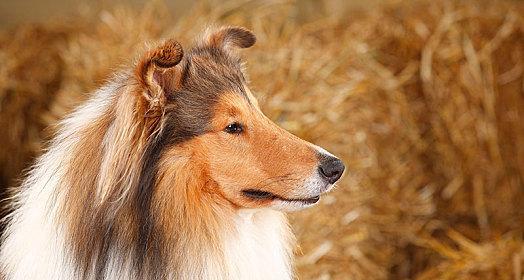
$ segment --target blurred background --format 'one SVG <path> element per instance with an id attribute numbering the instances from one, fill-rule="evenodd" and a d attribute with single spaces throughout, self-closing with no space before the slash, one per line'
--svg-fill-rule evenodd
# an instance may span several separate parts
<path id="1" fill-rule="evenodd" d="M 299 241 L 297 265 L 299 279 L 523 279 L 524 251 L 524 1 L 424 0 L 405 1 L 281 0 L 257 1 L 96 1 L 88 3 L 78 0 L 1 0 L 0 5 L 0 184 L 2 190 L 17 186 L 23 170 L 41 153 L 54 130 L 54 124 L 123 65 L 130 65 L 146 45 L 168 37 L 175 37 L 187 48 L 204 27 L 210 24 L 242 25 L 253 30 L 259 39 L 254 48 L 243 51 L 252 87 L 267 115 L 288 130 L 341 156 L 347 165 L 347 173 L 334 191 L 322 199 L 319 206 L 289 215 Z"/>

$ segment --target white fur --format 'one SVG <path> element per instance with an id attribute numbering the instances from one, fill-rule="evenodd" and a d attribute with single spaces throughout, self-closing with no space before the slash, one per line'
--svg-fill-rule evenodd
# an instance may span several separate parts
<path id="1" fill-rule="evenodd" d="M 5 219 L 9 222 L 3 237 L 2 244 L 0 248 L 0 267 L 7 279 L 14 280 L 39 279 L 73 279 L 73 270 L 71 265 L 68 261 L 67 250 L 64 246 L 64 237 L 63 230 L 56 218 L 62 199 L 56 196 L 57 192 L 58 180 L 63 174 L 69 159 L 68 153 L 76 141 L 75 132 L 88 123 L 98 118 L 108 104 L 109 93 L 113 92 L 113 87 L 106 87 L 99 91 L 92 100 L 78 110 L 68 119 L 63 122 L 63 127 L 55 140 L 51 143 L 50 148 L 38 161 L 21 186 L 21 190 L 14 198 L 15 211 Z"/>
<path id="2" fill-rule="evenodd" d="M 321 147 L 313 144 L 311 144 L 313 147 L 315 149 L 321 154 L 325 155 L 329 157 L 336 157 L 333 154 Z"/>
<path id="3" fill-rule="evenodd" d="M 287 224 L 286 219 L 283 213 L 274 210 L 266 209 L 247 209 L 239 211 L 236 221 L 236 234 L 225 239 L 226 257 L 227 268 L 230 273 L 229 279 L 234 280 L 242 280 L 246 279 L 255 280 L 271 280 L 292 279 L 292 270 L 290 260 L 291 260 L 293 239 Z"/>

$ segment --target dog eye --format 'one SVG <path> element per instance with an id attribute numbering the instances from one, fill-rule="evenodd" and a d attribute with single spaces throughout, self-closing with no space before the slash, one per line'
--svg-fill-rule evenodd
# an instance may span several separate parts
<path id="1" fill-rule="evenodd" d="M 232 134 L 238 134 L 242 132 L 243 131 L 243 127 L 240 123 L 236 122 L 230 124 L 223 130 L 226 132 Z"/>

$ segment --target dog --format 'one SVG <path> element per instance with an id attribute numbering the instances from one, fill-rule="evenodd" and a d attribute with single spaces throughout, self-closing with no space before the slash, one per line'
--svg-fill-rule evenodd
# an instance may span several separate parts
<path id="1" fill-rule="evenodd" d="M 7 226 L 2 238 L 0 265 L 2 277 L 7 280 L 48 279 L 278 279 L 293 279 L 293 254 L 294 238 L 284 213 L 310 207 L 318 202 L 322 194 L 330 190 L 344 172 L 343 162 L 323 149 L 299 138 L 277 126 L 262 113 L 245 77 L 238 49 L 254 46 L 257 37 L 250 31 L 240 27 L 223 27 L 209 32 L 185 54 L 178 41 L 168 40 L 143 54 L 138 62 L 116 75 L 63 121 L 45 153 L 37 160 L 11 201 L 12 212 L 5 219 Z"/>

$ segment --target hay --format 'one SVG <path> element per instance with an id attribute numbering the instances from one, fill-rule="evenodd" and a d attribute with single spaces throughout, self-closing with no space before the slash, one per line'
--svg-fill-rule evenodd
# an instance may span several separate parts
<path id="1" fill-rule="evenodd" d="M 301 245 L 297 271 L 302 279 L 523 279 L 524 251 L 524 182 L 524 8 L 521 2 L 442 1 L 384 2 L 368 7 L 349 7 L 342 1 L 328 0 L 323 2 L 231 1 L 214 8 L 201 3 L 179 20 L 171 19 L 161 4 L 151 4 L 138 11 L 120 8 L 88 13 L 69 23 L 22 26 L 0 36 L 0 126 L 7 136 L 0 140 L 0 172 L 5 181 L 14 178 L 42 148 L 43 128 L 54 123 L 98 86 L 122 63 L 129 63 L 145 42 L 174 35 L 185 45 L 210 22 L 244 25 L 254 30 L 259 39 L 256 47 L 245 52 L 253 88 L 268 116 L 287 129 L 342 156 L 348 167 L 348 172 L 335 191 L 324 198 L 318 207 L 290 215 Z"/>

